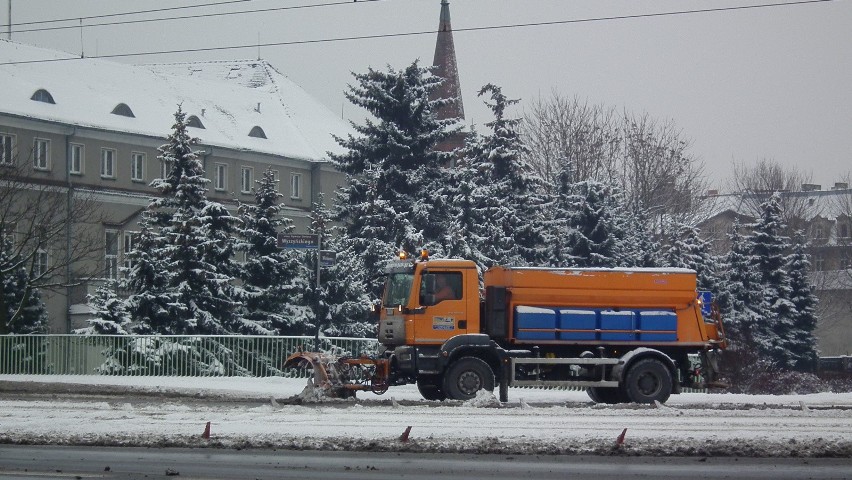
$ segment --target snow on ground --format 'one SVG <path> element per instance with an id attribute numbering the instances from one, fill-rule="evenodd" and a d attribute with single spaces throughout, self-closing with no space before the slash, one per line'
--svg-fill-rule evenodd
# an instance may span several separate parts
<path id="1" fill-rule="evenodd" d="M 497 453 L 788 456 L 852 456 L 852 393 L 770 396 L 689 393 L 674 396 L 663 406 L 592 404 L 584 392 L 510 388 L 509 403 L 503 404 L 485 393 L 468 402 L 433 402 L 422 400 L 415 386 L 392 387 L 386 394 L 358 393 L 358 400 L 307 402 L 292 401 L 305 390 L 306 379 L 64 376 L 9 376 L 0 376 L 0 443 L 170 446 L 209 446 L 336 450 L 481 452 Z M 200 438 L 207 422 L 211 423 L 211 439 Z M 412 427 L 408 443 L 399 440 L 407 426 Z M 623 445 L 616 447 L 616 439 L 627 428 Z M 45 384 L 55 387 L 48 393 L 38 394 Z M 73 393 L 55 393 L 57 385 Z M 87 395 L 100 391 L 110 395 Z"/>

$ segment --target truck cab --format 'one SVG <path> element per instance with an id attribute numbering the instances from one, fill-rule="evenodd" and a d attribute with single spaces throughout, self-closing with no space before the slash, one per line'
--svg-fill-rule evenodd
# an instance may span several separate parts
<path id="1" fill-rule="evenodd" d="M 423 345 L 440 346 L 456 335 L 480 332 L 479 304 L 479 281 L 476 265 L 470 260 L 437 260 L 403 260 L 392 262 L 386 269 L 388 276 L 382 303 L 379 325 L 379 342 L 389 348 L 405 345 Z"/>

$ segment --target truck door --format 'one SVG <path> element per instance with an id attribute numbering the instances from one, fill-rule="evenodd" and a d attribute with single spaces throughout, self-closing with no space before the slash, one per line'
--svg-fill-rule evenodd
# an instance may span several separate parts
<path id="1" fill-rule="evenodd" d="M 429 269 L 421 275 L 419 303 L 422 308 L 415 321 L 415 344 L 441 344 L 451 337 L 468 332 L 468 317 L 467 300 L 464 296 L 464 277 L 461 271 L 446 271 Z"/>

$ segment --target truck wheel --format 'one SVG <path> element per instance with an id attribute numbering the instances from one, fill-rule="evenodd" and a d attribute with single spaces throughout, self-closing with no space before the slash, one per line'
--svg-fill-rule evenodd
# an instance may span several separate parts
<path id="1" fill-rule="evenodd" d="M 672 375 L 668 368 L 662 363 L 656 359 L 648 358 L 639 361 L 630 368 L 626 375 L 624 386 L 629 401 L 642 404 L 658 402 L 663 403 L 669 398 L 673 388 Z"/>
<path id="2" fill-rule="evenodd" d="M 479 390 L 484 389 L 489 391 L 493 391 L 495 384 L 494 374 L 488 364 L 479 358 L 473 357 L 463 357 L 452 364 L 445 374 L 444 381 L 444 391 L 449 398 L 461 400 L 468 400 L 474 398 Z"/>
<path id="3" fill-rule="evenodd" d="M 625 403 L 629 401 L 623 391 L 619 388 L 589 387 L 587 389 L 587 393 L 592 400 L 597 403 L 612 404 Z"/>
<path id="4" fill-rule="evenodd" d="M 446 395 L 443 390 L 441 384 L 441 377 L 437 375 L 424 375 L 417 378 L 417 387 L 422 397 L 427 400 L 437 400 L 441 401 L 446 399 Z"/>

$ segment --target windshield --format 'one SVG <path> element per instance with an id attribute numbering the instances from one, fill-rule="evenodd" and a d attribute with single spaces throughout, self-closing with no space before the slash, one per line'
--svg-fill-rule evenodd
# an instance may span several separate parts
<path id="1" fill-rule="evenodd" d="M 413 280 L 413 273 L 394 273 L 389 275 L 385 286 L 384 305 L 388 306 L 407 305 Z"/>

